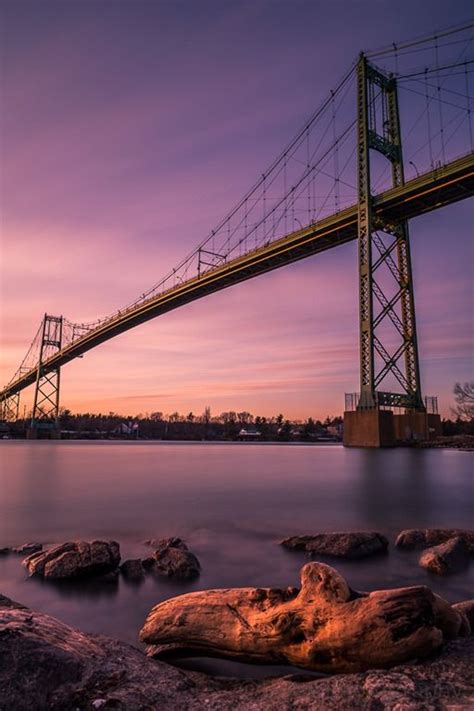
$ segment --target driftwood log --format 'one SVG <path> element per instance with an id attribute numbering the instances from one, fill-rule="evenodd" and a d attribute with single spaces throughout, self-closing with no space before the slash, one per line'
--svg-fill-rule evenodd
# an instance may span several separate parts
<path id="1" fill-rule="evenodd" d="M 359 671 L 371 668 L 384 668 L 415 658 L 427 656 L 440 647 L 444 640 L 466 632 L 467 619 L 424 586 L 379 591 L 368 594 L 354 593 L 336 570 L 322 563 L 310 562 L 303 567 L 301 573 L 301 589 L 289 588 L 284 590 L 244 588 L 202 591 L 183 595 L 160 603 L 151 610 L 140 633 L 140 641 L 164 649 L 168 645 L 195 653 L 256 663 L 287 663 L 316 671 L 338 673 Z"/>

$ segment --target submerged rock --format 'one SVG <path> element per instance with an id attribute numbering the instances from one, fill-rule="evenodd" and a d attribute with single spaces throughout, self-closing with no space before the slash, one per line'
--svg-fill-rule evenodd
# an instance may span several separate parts
<path id="1" fill-rule="evenodd" d="M 167 664 L 148 658 L 139 650 L 125 643 L 102 636 L 85 634 L 51 617 L 28 609 L 0 595 L 0 657 L 5 663 L 0 664 L 0 708 L 6 711 L 64 711 L 68 709 L 113 708 L 119 711 L 136 711 L 146 709 L 201 711 L 205 708 L 250 711 L 261 708 L 270 708 L 274 711 L 290 711 L 294 709 L 311 709 L 365 711 L 372 709 L 379 711 L 435 709 L 442 711 L 473 708 L 474 699 L 474 638 L 452 641 L 444 647 L 436 658 L 414 664 L 405 664 L 386 671 L 380 670 L 315 679 L 302 674 L 262 680 L 243 680 L 214 677 L 195 672 L 181 671 Z"/>
<path id="2" fill-rule="evenodd" d="M 281 541 L 281 545 L 292 550 L 303 550 L 310 553 L 352 559 L 360 559 L 378 553 L 386 551 L 388 547 L 388 539 L 378 532 L 332 532 L 312 535 L 296 536 L 287 538 Z"/>
<path id="3" fill-rule="evenodd" d="M 378 591 L 355 598 L 343 577 L 334 569 L 322 563 L 311 562 L 301 569 L 301 591 L 293 589 L 281 590 L 245 588 L 201 591 L 179 596 L 160 603 L 151 610 L 140 633 L 140 641 L 152 645 L 180 644 L 183 650 L 247 662 L 271 663 L 277 660 L 313 671 L 328 673 L 348 673 L 374 668 L 389 667 L 402 662 L 431 655 L 448 639 L 457 635 L 462 627 L 462 617 L 445 601 L 423 586 Z"/>
<path id="4" fill-rule="evenodd" d="M 438 575 L 444 575 L 456 572 L 466 567 L 469 563 L 469 553 L 467 545 L 465 541 L 462 537 L 454 537 L 443 543 L 428 549 L 424 551 L 419 560 L 420 566 Z"/>
<path id="5" fill-rule="evenodd" d="M 69 542 L 53 547 L 47 551 L 34 553 L 23 561 L 23 565 L 28 571 L 30 576 L 36 575 L 49 579 L 67 579 L 103 575 L 116 571 L 120 561 L 120 547 L 116 541 L 102 541 L 98 540 L 90 542 L 83 541 Z"/>
<path id="6" fill-rule="evenodd" d="M 402 530 L 397 537 L 395 544 L 398 547 L 407 550 L 411 550 L 435 546 L 446 542 L 450 539 L 456 537 L 462 537 L 465 541 L 470 554 L 474 554 L 474 530 L 464 529 L 445 529 L 437 528 L 435 529 L 410 529 Z"/>

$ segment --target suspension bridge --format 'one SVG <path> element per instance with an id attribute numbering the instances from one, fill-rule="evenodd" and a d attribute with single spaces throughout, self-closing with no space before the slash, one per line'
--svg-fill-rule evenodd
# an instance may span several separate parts
<path id="1" fill-rule="evenodd" d="M 421 391 L 408 220 L 474 195 L 474 166 L 471 79 L 474 68 L 474 23 L 367 53 L 362 53 L 298 133 L 237 204 L 197 247 L 160 281 L 129 304 L 109 316 L 89 323 L 71 321 L 63 316 L 45 314 L 24 359 L 0 394 L 3 420 L 17 420 L 21 390 L 33 385 L 35 389 L 29 436 L 57 436 L 61 366 L 111 338 L 153 318 L 232 285 L 353 240 L 358 240 L 360 363 L 360 390 L 346 401 L 345 444 L 378 447 L 402 438 L 402 429 L 426 437 L 430 426 L 436 427 L 436 412 L 427 412 L 427 402 Z"/>

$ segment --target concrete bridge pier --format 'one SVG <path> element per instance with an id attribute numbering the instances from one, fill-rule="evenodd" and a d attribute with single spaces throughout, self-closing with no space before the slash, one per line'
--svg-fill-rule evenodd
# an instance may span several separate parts
<path id="1" fill-rule="evenodd" d="M 389 447 L 434 439 L 441 434 L 441 419 L 439 414 L 428 413 L 424 411 L 408 411 L 399 415 L 392 411 L 378 408 L 349 411 L 344 412 L 344 426 L 343 445 L 350 447 L 363 447 L 374 448 Z"/>
<path id="2" fill-rule="evenodd" d="M 43 439 L 52 440 L 56 440 L 61 438 L 61 435 L 59 426 L 55 424 L 48 424 L 49 425 L 45 426 L 40 424 L 35 426 L 31 426 L 27 428 L 26 433 L 26 439 L 31 440 Z"/>

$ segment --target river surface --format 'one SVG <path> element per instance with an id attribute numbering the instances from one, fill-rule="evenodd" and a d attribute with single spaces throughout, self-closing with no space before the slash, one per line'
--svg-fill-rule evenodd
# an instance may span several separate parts
<path id="1" fill-rule="evenodd" d="M 148 577 L 142 585 L 133 585 L 120 578 L 117 584 L 78 583 L 59 587 L 26 577 L 19 555 L 0 556 L 0 593 L 86 631 L 107 634 L 137 645 L 137 634 L 151 606 L 167 598 L 199 589 L 240 586 L 281 587 L 299 584 L 299 569 L 307 559 L 304 553 L 288 552 L 277 544 L 285 536 L 324 531 L 375 529 L 387 535 L 391 542 L 403 527 L 474 527 L 474 455 L 463 451 L 398 449 L 372 450 L 345 449 L 338 445 L 130 442 L 50 442 L 0 441 L 0 547 L 34 541 L 48 545 L 76 539 L 111 538 L 119 541 L 123 558 L 148 556 L 151 550 L 142 542 L 149 538 L 181 536 L 200 560 L 203 574 L 193 583 L 175 583 Z M 391 546 L 389 554 L 362 561 L 328 561 L 340 570 L 354 589 L 368 590 L 424 583 L 453 603 L 474 596 L 474 567 L 445 579 L 430 575 L 416 565 L 419 553 L 402 552 Z M 245 665 L 207 661 L 195 662 L 195 668 L 232 674 L 257 675 L 265 672 L 244 670 Z"/>

